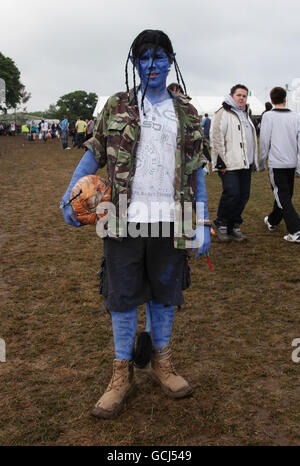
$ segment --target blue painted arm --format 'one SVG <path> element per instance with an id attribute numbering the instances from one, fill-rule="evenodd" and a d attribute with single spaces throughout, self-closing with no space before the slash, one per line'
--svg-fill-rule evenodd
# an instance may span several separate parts
<path id="1" fill-rule="evenodd" d="M 62 210 L 65 222 L 69 225 L 78 227 L 83 225 L 76 219 L 71 205 L 68 203 L 70 198 L 70 194 L 74 185 L 75 185 L 78 180 L 84 176 L 96 173 L 99 167 L 98 163 L 94 157 L 93 153 L 89 150 L 87 150 L 79 163 L 76 168 L 73 175 L 70 183 L 62 199 Z"/>
<path id="2" fill-rule="evenodd" d="M 197 173 L 196 196 L 196 219 L 208 219 L 208 210 L 206 190 L 205 179 L 203 169 L 199 168 Z M 210 226 L 201 225 L 197 224 L 196 228 L 193 251 L 195 252 L 195 256 L 196 258 L 204 254 L 209 250 L 210 246 Z"/>

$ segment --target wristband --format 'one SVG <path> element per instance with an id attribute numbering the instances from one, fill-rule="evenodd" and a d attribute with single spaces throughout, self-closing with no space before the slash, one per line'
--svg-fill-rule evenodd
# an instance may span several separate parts
<path id="1" fill-rule="evenodd" d="M 212 225 L 211 221 L 208 219 L 198 219 L 197 222 L 198 225 L 203 225 L 211 227 Z"/>

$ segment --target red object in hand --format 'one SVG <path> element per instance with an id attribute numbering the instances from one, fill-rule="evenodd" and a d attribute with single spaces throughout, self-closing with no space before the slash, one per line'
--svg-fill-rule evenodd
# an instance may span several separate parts
<path id="1" fill-rule="evenodd" d="M 210 271 L 214 269 L 213 268 L 209 255 L 209 252 L 206 253 L 206 254 L 209 267 L 209 269 Z"/>

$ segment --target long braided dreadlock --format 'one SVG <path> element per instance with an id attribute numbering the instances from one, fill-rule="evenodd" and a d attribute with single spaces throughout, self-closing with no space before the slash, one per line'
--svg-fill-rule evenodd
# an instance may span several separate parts
<path id="1" fill-rule="evenodd" d="M 175 57 L 172 44 L 168 36 L 163 31 L 147 29 L 143 31 L 136 37 L 131 46 L 127 58 L 125 68 L 126 89 L 129 93 L 128 65 L 131 55 L 132 57 L 133 73 L 134 95 L 137 102 L 137 93 L 135 69 L 140 58 L 145 51 L 150 48 L 153 49 L 153 55 L 150 70 L 145 88 L 143 92 L 141 105 L 144 112 L 144 100 L 150 77 L 153 65 L 155 54 L 158 48 L 162 48 L 168 56 L 170 64 L 174 63 L 175 71 L 178 84 L 183 86 L 185 95 L 187 95 L 186 87 L 182 75 Z"/>

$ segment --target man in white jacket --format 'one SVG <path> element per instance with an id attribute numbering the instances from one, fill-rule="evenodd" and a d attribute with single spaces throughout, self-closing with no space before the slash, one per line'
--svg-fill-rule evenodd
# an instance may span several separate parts
<path id="1" fill-rule="evenodd" d="M 218 238 L 222 241 L 229 241 L 232 239 L 236 241 L 243 241 L 247 239 L 245 235 L 240 231 L 240 226 L 243 220 L 241 216 L 250 196 L 251 174 L 252 170 L 257 168 L 257 140 L 255 128 L 249 114 L 249 108 L 247 105 L 248 91 L 247 87 L 241 84 L 237 84 L 232 88 L 230 93 L 223 103 L 221 108 L 216 112 L 212 121 L 210 133 L 212 164 L 213 171 L 217 171 L 222 183 L 223 190 L 218 209 L 216 221 L 214 221 Z"/>
<path id="2" fill-rule="evenodd" d="M 298 161 L 298 154 L 300 151 L 300 116 L 296 113 L 286 108 L 286 91 L 281 87 L 274 87 L 270 93 L 271 101 L 275 108 L 263 116 L 261 124 L 260 139 L 260 152 L 259 171 L 264 171 L 266 160 L 268 157 L 269 178 L 275 199 L 273 209 L 273 211 L 263 219 L 269 230 L 273 231 L 283 218 L 285 222 L 289 234 L 284 236 L 285 241 L 300 243 L 300 218 L 293 205 L 292 200 L 294 185 L 295 173 Z"/>

